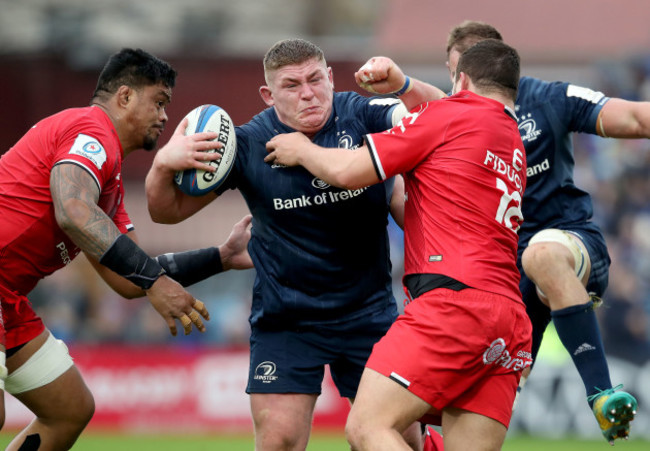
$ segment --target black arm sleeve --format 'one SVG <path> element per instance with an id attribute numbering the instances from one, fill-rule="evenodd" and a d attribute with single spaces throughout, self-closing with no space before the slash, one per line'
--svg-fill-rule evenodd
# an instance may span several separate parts
<path id="1" fill-rule="evenodd" d="M 217 247 L 208 248 L 175 253 L 169 253 L 160 255 L 156 257 L 157 262 L 164 268 L 168 276 L 172 278 L 185 287 L 191 285 L 223 271 L 220 253 Z"/>
<path id="2" fill-rule="evenodd" d="M 159 277 L 165 274 L 165 270 L 162 267 L 155 259 L 150 257 L 132 240 L 126 235 L 122 233 L 113 243 L 100 258 L 99 263 L 107 267 L 119 275 L 124 277 L 136 285 L 144 290 L 149 289 Z"/>

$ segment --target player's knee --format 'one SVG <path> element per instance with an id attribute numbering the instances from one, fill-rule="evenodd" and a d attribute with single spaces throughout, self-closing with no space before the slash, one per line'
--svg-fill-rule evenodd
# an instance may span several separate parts
<path id="1" fill-rule="evenodd" d="M 84 390 L 83 394 L 76 400 L 74 409 L 70 409 L 67 415 L 68 420 L 78 425 L 83 430 L 95 414 L 95 401 L 92 393 L 88 390 Z"/>
<path id="2" fill-rule="evenodd" d="M 540 271 L 546 271 L 547 267 L 557 262 L 557 253 L 553 246 L 546 243 L 537 243 L 526 248 L 522 255 L 522 266 L 526 274 L 534 280 L 536 273 Z"/>
<path id="3" fill-rule="evenodd" d="M 558 229 L 545 229 L 535 234 L 530 240 L 528 246 L 524 251 L 522 257 L 522 266 L 527 275 L 532 279 L 541 272 L 556 270 L 574 272 L 579 279 L 583 279 L 588 274 L 590 267 L 589 255 L 576 234 Z"/>
<path id="4" fill-rule="evenodd" d="M 277 450 L 304 449 L 307 445 L 309 434 L 309 428 L 307 427 L 306 431 L 301 427 L 295 427 L 295 424 L 288 424 L 282 421 L 273 421 L 268 418 L 263 424 L 255 423 L 255 433 L 256 449 L 269 450 Z"/>
<path id="5" fill-rule="evenodd" d="M 352 450 L 364 449 L 365 445 L 367 442 L 367 429 L 364 424 L 353 411 L 352 411 L 348 417 L 345 427 L 345 433 L 346 439 L 350 445 Z"/>

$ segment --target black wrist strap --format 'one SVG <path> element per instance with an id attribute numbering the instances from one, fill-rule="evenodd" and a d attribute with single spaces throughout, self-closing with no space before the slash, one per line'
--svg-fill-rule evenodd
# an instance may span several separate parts
<path id="1" fill-rule="evenodd" d="M 182 286 L 186 287 L 203 280 L 215 274 L 222 272 L 223 268 L 219 249 L 216 247 L 207 248 L 175 253 L 168 253 L 157 256 L 156 259 L 160 265 L 164 268 L 168 276 L 179 282 Z"/>
<path id="2" fill-rule="evenodd" d="M 132 282 L 136 285 L 144 290 L 149 289 L 159 277 L 165 274 L 165 270 L 154 258 L 150 257 L 132 240 L 126 235 L 122 233 L 113 243 L 100 258 L 99 262 L 103 265 Z"/>

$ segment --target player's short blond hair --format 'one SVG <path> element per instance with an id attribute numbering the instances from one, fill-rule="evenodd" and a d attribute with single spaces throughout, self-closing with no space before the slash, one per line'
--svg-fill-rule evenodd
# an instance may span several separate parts
<path id="1" fill-rule="evenodd" d="M 303 39 L 297 38 L 292 38 L 276 42 L 266 53 L 263 60 L 265 79 L 268 85 L 269 81 L 269 74 L 274 71 L 284 66 L 298 64 L 314 59 L 318 61 L 322 61 L 324 65 L 326 65 L 324 53 L 319 47 L 312 43 Z"/>

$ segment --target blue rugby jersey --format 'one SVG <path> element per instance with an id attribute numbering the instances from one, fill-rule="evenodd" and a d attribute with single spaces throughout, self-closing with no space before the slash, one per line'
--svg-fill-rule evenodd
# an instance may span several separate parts
<path id="1" fill-rule="evenodd" d="M 553 227 L 566 228 L 567 225 L 585 223 L 592 217 L 593 209 L 590 195 L 576 186 L 573 179 L 574 165 L 574 152 L 571 132 L 580 132 L 596 134 L 596 123 L 598 115 L 603 106 L 609 99 L 604 94 L 563 82 L 548 82 L 529 77 L 522 77 L 520 81 L 516 106 L 520 131 L 527 155 L 527 185 L 522 204 L 524 221 L 520 231 L 520 246 L 525 245 L 533 234 L 542 229 Z"/>
<path id="2" fill-rule="evenodd" d="M 235 165 L 226 183 L 218 191 L 239 188 L 253 216 L 253 228 L 249 248 L 256 270 L 250 321 L 253 326 L 295 326 L 313 324 L 331 324 L 349 320 L 384 309 L 395 302 L 393 295 L 387 228 L 392 181 L 357 190 L 345 190 L 329 186 L 303 168 L 267 164 L 263 160 L 267 154 L 265 143 L 277 134 L 296 131 L 279 121 L 274 109 L 269 108 L 257 115 L 248 123 L 236 129 L 238 149 Z M 391 127 L 391 114 L 398 101 L 394 99 L 367 98 L 352 92 L 334 93 L 332 115 L 322 130 L 313 138 L 313 142 L 324 147 L 356 148 L 361 145 L 365 134 L 382 131 Z"/>

